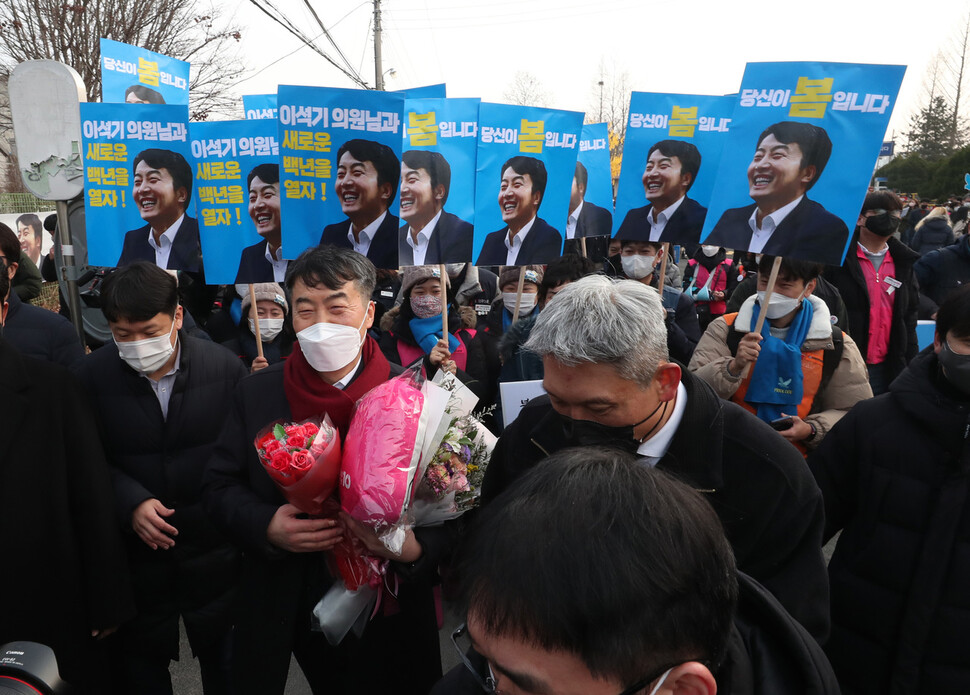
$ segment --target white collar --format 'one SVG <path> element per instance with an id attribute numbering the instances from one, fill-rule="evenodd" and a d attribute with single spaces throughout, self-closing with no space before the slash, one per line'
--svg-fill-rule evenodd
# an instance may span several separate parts
<path id="1" fill-rule="evenodd" d="M 762 224 L 759 229 L 757 222 L 758 206 L 756 205 L 749 220 L 749 224 L 755 233 L 764 232 L 764 221 L 769 218 L 773 225 L 772 229 L 776 229 L 799 203 L 804 199 L 804 194 L 794 200 L 762 218 Z"/>
<path id="2" fill-rule="evenodd" d="M 534 216 L 524 227 L 510 239 L 510 231 L 507 227 L 507 233 L 505 235 L 505 244 L 508 250 L 512 250 L 513 247 L 520 247 L 524 241 L 526 236 L 531 229 L 537 217 Z"/>
<path id="3" fill-rule="evenodd" d="M 648 459 L 649 465 L 653 466 L 665 455 L 680 424 L 686 408 L 687 394 L 684 386 L 681 381 L 678 386 L 673 409 L 670 417 L 660 430 L 647 440 L 640 444 L 637 450 L 637 454 Z"/>
<path id="4" fill-rule="evenodd" d="M 431 235 L 435 229 L 443 211 L 443 208 L 433 217 L 431 221 L 418 231 L 416 235 L 412 235 L 414 228 L 409 225 L 406 238 L 409 245 L 414 249 L 427 245 Z M 414 240 L 414 236 L 417 236 L 417 241 Z"/>
<path id="5" fill-rule="evenodd" d="M 358 357 L 355 365 L 345 376 L 333 384 L 333 387 L 343 391 L 352 381 L 361 367 L 362 363 L 362 352 Z"/>
<path id="6" fill-rule="evenodd" d="M 672 204 L 661 211 L 656 211 L 656 223 L 665 225 L 679 208 L 686 196 L 685 194 Z M 653 215 L 649 215 L 648 220 L 652 224 L 654 223 L 652 219 Z M 651 205 L 651 214 L 656 209 Z"/>
<path id="7" fill-rule="evenodd" d="M 377 230 L 383 222 L 389 211 L 385 210 L 381 215 L 358 232 L 357 236 L 360 240 L 361 244 L 365 243 L 365 239 L 368 244 L 373 238 Z M 354 235 L 355 228 L 352 220 L 348 229 L 348 238 L 353 245 L 358 245 Z"/>
<path id="8" fill-rule="evenodd" d="M 569 214 L 569 218 L 570 218 L 578 222 L 578 218 L 580 215 L 584 205 L 584 200 L 581 200 L 579 204 L 574 211 Z"/>
<path id="9" fill-rule="evenodd" d="M 148 237 L 149 243 L 157 252 L 166 244 L 161 241 L 166 239 L 168 247 L 172 245 L 178 230 L 185 216 L 184 212 L 166 231 L 161 234 L 157 243 L 154 237 L 153 230 L 149 224 Z"/>

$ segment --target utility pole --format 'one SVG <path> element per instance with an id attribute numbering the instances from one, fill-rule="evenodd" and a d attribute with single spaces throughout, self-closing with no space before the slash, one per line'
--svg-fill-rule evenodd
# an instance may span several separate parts
<path id="1" fill-rule="evenodd" d="M 375 69 L 375 78 L 376 90 L 380 91 L 384 91 L 384 84 L 382 63 L 381 44 L 382 40 L 381 35 L 381 25 L 380 0 L 374 0 L 374 47 Z"/>
<path id="2" fill-rule="evenodd" d="M 598 122 L 603 122 L 603 94 L 604 82 L 605 81 L 601 80 L 597 83 L 600 89 L 600 98 L 599 117 Z"/>

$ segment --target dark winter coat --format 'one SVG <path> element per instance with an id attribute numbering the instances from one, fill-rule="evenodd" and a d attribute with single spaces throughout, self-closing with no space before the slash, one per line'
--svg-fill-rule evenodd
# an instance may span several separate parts
<path id="1" fill-rule="evenodd" d="M 3 329 L 3 336 L 23 355 L 56 363 L 68 368 L 72 367 L 84 357 L 84 351 L 77 333 L 71 323 L 62 316 L 46 309 L 25 303 L 14 292 L 9 297 L 9 309 Z"/>
<path id="2" fill-rule="evenodd" d="M 954 233 L 950 225 L 944 217 L 937 217 L 926 221 L 913 234 L 910 245 L 913 250 L 920 256 L 943 247 L 952 245 L 955 241 Z"/>
<path id="3" fill-rule="evenodd" d="M 842 530 L 830 564 L 832 631 L 826 649 L 846 694 L 970 693 L 968 594 L 970 567 L 970 397 L 954 389 L 942 375 L 936 355 L 929 347 L 891 384 L 889 393 L 858 404 L 835 426 L 809 460 L 825 501 L 826 539 Z"/>
<path id="4" fill-rule="evenodd" d="M 0 338 L 0 558 L 0 597 L 0 645 L 15 640 L 31 640 L 53 648 L 63 677 L 92 695 L 106 692 L 100 679 L 108 673 L 104 645 L 91 637 L 91 630 L 116 627 L 135 614 L 122 540 L 113 515 L 114 500 L 109 473 L 91 407 L 75 377 L 61 366 L 25 357 Z"/>
<path id="5" fill-rule="evenodd" d="M 322 553 L 288 553 L 271 544 L 265 535 L 273 515 L 286 501 L 259 462 L 252 443 L 260 429 L 272 422 L 292 418 L 283 385 L 284 366 L 281 362 L 243 379 L 232 398 L 229 416 L 205 475 L 204 500 L 211 519 L 245 551 L 240 583 L 240 603 L 247 608 L 239 614 L 234 630 L 234 671 L 243 677 L 238 695 L 282 695 L 295 639 L 307 640 L 311 610 L 334 582 Z M 361 640 L 349 634 L 338 648 L 321 647 L 319 657 L 332 671 L 333 693 L 424 693 L 441 674 L 433 592 L 438 562 L 454 540 L 448 527 L 415 528 L 415 535 L 424 550 L 421 559 L 409 565 L 391 563 L 394 574 L 401 579 L 398 596 L 399 613 L 392 616 L 379 615 L 369 622 Z M 400 373 L 400 367 L 391 366 L 391 377 Z"/>
<path id="6" fill-rule="evenodd" d="M 954 244 L 929 253 L 919 259 L 914 266 L 914 271 L 918 281 L 920 291 L 938 305 L 942 304 L 951 291 L 970 280 L 970 234 Z"/>
<path id="7" fill-rule="evenodd" d="M 181 611 L 189 638 L 195 652 L 216 642 L 231 624 L 232 594 L 238 562 L 237 552 L 206 517 L 201 504 L 202 475 L 220 432 L 233 389 L 247 371 L 225 347 L 188 337 L 179 333 L 180 363 L 172 391 L 167 420 L 147 378 L 138 374 L 119 357 L 116 344 L 107 344 L 84 359 L 77 371 L 93 402 L 114 484 L 117 520 L 125 533 L 139 614 L 128 627 L 127 648 L 167 652 L 172 660 L 178 657 L 178 616 Z M 163 551 L 150 549 L 132 530 L 132 514 L 138 505 L 153 497 L 176 512 L 165 520 L 179 531 L 172 549 Z"/>
<path id="8" fill-rule="evenodd" d="M 895 278 L 903 284 L 894 293 L 893 317 L 890 332 L 888 352 L 885 361 L 890 382 L 899 374 L 918 352 L 916 333 L 919 293 L 913 268 L 919 256 L 895 238 L 891 237 L 887 240 L 895 268 Z M 869 292 L 853 242 L 841 267 L 827 267 L 825 276 L 837 289 L 848 313 L 848 330 L 865 360 L 868 351 L 870 308 Z"/>
<path id="9" fill-rule="evenodd" d="M 735 404 L 720 400 L 711 387 L 684 369 L 681 377 L 687 393 L 686 411 L 666 455 L 656 465 L 703 492 L 717 512 L 734 549 L 739 569 L 760 581 L 820 642 L 828 633 L 828 589 L 821 547 L 823 524 L 821 495 L 800 453 L 766 424 Z M 551 406 L 547 395 L 530 402 L 500 437 L 483 482 L 483 503 L 493 499 L 543 458 L 570 445 L 561 418 Z"/>

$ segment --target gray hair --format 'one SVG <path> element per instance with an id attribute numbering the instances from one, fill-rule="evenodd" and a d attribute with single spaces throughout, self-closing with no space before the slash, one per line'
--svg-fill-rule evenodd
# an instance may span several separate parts
<path id="1" fill-rule="evenodd" d="M 634 280 L 615 280 L 599 274 L 582 278 L 565 286 L 539 315 L 525 349 L 541 357 L 550 356 L 565 366 L 575 366 L 581 363 L 608 364 L 613 366 L 622 378 L 636 382 L 644 387 L 650 384 L 660 363 L 668 361 L 667 334 L 660 296 L 657 290 Z"/>

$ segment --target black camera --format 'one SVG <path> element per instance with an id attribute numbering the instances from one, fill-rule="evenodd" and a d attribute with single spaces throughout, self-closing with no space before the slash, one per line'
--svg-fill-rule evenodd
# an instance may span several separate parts
<path id="1" fill-rule="evenodd" d="M 8 643 L 0 647 L 0 695 L 65 695 L 70 692 L 66 683 L 61 679 L 53 650 L 46 646 L 34 642 L 23 641 Z"/>

